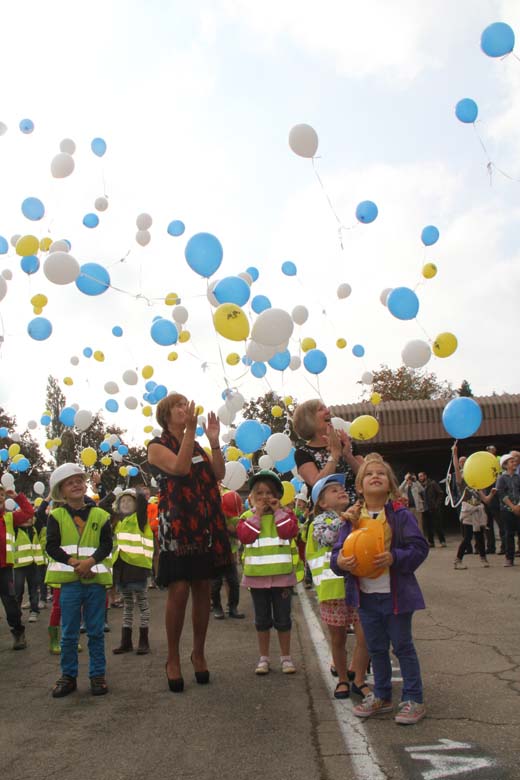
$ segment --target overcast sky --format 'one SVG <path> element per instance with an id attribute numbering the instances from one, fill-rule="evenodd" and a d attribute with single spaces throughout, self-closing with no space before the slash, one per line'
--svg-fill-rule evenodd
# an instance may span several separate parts
<path id="1" fill-rule="evenodd" d="M 144 379 L 134 388 L 122 383 L 123 371 L 153 365 L 154 380 L 196 399 L 206 410 L 218 408 L 225 385 L 238 387 L 247 400 L 271 389 L 304 400 L 320 392 L 328 404 L 359 401 L 361 374 L 384 363 L 398 368 L 403 346 L 411 339 L 433 339 L 439 332 L 452 331 L 460 341 L 458 351 L 448 359 L 433 358 L 426 368 L 457 386 L 466 378 L 476 394 L 519 392 L 518 349 L 520 258 L 517 239 L 520 214 L 520 62 L 513 55 L 502 60 L 487 58 L 480 49 L 480 32 L 493 21 L 506 21 L 520 35 L 518 2 L 482 0 L 368 1 L 253 0 L 90 2 L 70 11 L 70 2 L 30 2 L 7 5 L 0 58 L 4 74 L 0 118 L 9 128 L 0 139 L 0 233 L 9 241 L 14 233 L 70 239 L 75 259 L 107 266 L 114 288 L 97 297 L 84 296 L 74 285 L 52 285 L 41 271 L 27 277 L 12 247 L 0 260 L 0 269 L 13 271 L 5 298 L 0 303 L 0 404 L 17 417 L 20 429 L 43 414 L 47 374 L 74 379 L 71 387 L 62 386 L 68 401 L 95 412 L 105 406 L 107 380 L 119 383 L 121 412 L 105 418 L 127 428 L 133 440 L 144 441 L 142 408 L 129 412 L 123 400 L 133 394 L 142 402 Z M 251 295 L 266 294 L 274 306 L 290 311 L 299 303 L 309 308 L 309 320 L 295 329 L 288 349 L 299 356 L 301 338 L 312 336 L 329 360 L 318 380 L 304 370 L 268 373 L 256 380 L 242 363 L 232 369 L 221 358 L 232 352 L 244 353 L 244 345 L 222 339 L 213 330 L 205 280 L 193 273 L 183 257 L 187 239 L 202 230 L 217 235 L 224 248 L 224 260 L 214 278 L 237 274 L 254 265 L 261 273 Z M 175 291 L 189 311 L 190 342 L 161 348 L 149 338 L 153 316 L 172 316 L 162 299 Z M 383 288 L 415 287 L 421 303 L 417 321 L 396 320 L 378 299 Z M 321 188 L 310 161 L 295 155 L 287 145 L 290 127 L 301 122 L 312 124 L 319 136 L 317 167 L 325 189 Z M 472 97 L 480 106 L 476 129 L 494 163 L 511 177 L 487 174 L 486 157 L 473 127 L 457 121 L 453 106 L 463 97 Z M 35 342 L 26 334 L 35 292 L 50 298 L 44 312 L 54 331 L 47 341 Z M 64 137 L 76 141 L 75 172 L 67 179 L 52 179 L 49 165 Z M 356 226 L 355 205 L 368 198 L 378 204 L 379 216 L 373 224 Z M 30 195 L 45 203 L 46 215 L 39 223 L 24 219 L 19 204 Z M 135 242 L 137 214 L 152 215 L 151 241 L 144 249 Z M 110 201 L 93 231 L 81 223 L 103 193 Z M 423 226 L 438 226 L 439 242 L 426 250 L 419 239 Z M 346 227 L 342 251 L 327 195 Z M 103 159 L 92 154 L 89 142 L 99 135 L 109 147 Z M 165 232 L 172 219 L 183 220 L 187 231 L 179 238 Z M 438 265 L 438 276 L 425 281 L 420 270 L 427 260 Z M 85 346 L 105 353 L 104 363 L 82 357 Z M 23 135 L 17 125 L 24 116 L 34 120 L 34 133 Z M 283 276 L 280 265 L 290 259 L 297 265 L 297 277 Z M 352 286 L 351 297 L 339 301 L 335 290 L 344 281 Z M 364 358 L 351 355 L 354 344 L 364 345 Z M 125 335 L 117 340 L 110 331 L 119 324 Z M 166 358 L 172 348 L 180 355 L 175 363 Z M 347 349 L 336 348 L 337 338 L 347 339 Z"/>

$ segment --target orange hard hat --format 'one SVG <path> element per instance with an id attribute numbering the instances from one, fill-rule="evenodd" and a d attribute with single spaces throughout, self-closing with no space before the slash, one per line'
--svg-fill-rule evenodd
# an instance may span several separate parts
<path id="1" fill-rule="evenodd" d="M 243 503 L 239 494 L 235 491 L 230 491 L 221 496 L 222 508 L 225 516 L 230 518 L 240 516 L 243 511 Z"/>
<path id="2" fill-rule="evenodd" d="M 356 576 L 360 577 L 377 578 L 381 573 L 381 567 L 377 568 L 374 567 L 374 557 L 379 554 L 383 553 L 385 549 L 383 524 L 375 520 L 367 522 L 366 526 L 351 532 L 344 542 L 342 550 L 343 556 L 348 557 L 354 556 L 356 559 L 356 567 L 351 572 Z"/>

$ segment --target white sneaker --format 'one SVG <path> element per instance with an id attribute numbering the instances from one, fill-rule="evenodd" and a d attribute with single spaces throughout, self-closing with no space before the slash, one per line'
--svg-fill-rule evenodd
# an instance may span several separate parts
<path id="1" fill-rule="evenodd" d="M 399 711 L 395 718 L 395 722 L 404 725 L 411 725 L 416 723 L 426 716 L 426 709 L 424 704 L 412 701 L 407 701 L 399 703 Z"/>
<path id="2" fill-rule="evenodd" d="M 38 608 L 41 609 L 46 609 L 47 606 L 45 601 L 41 600 L 38 603 Z"/>
<path id="3" fill-rule="evenodd" d="M 464 564 L 462 560 L 460 560 L 456 559 L 454 563 L 454 569 L 457 570 L 466 570 L 468 567 Z"/>
<path id="4" fill-rule="evenodd" d="M 290 656 L 286 656 L 281 658 L 281 669 L 284 674 L 293 674 L 297 671 Z"/>
<path id="5" fill-rule="evenodd" d="M 258 675 L 265 675 L 269 673 L 270 669 L 269 658 L 262 656 L 259 660 L 256 667 L 255 672 Z"/>
<path id="6" fill-rule="evenodd" d="M 37 622 L 39 616 L 38 613 L 34 612 L 31 611 L 28 620 L 28 622 L 31 623 Z"/>
<path id="7" fill-rule="evenodd" d="M 30 608 L 30 602 L 28 601 L 26 601 L 22 603 L 21 608 L 25 610 Z"/>

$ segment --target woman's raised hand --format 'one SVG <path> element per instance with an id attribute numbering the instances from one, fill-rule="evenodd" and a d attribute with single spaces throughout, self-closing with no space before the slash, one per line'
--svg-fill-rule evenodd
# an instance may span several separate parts
<path id="1" fill-rule="evenodd" d="M 218 416 L 213 412 L 209 412 L 208 415 L 207 422 L 203 424 L 203 429 L 209 441 L 212 448 L 215 448 L 219 446 L 220 422 Z"/>
<path id="2" fill-rule="evenodd" d="M 342 453 L 342 444 L 340 439 L 336 431 L 332 427 L 327 436 L 328 443 L 327 445 L 331 456 L 338 462 L 340 458 Z"/>
<path id="3" fill-rule="evenodd" d="M 197 425 L 197 418 L 195 402 L 191 400 L 187 405 L 186 409 L 185 418 L 185 430 L 191 433 L 195 433 Z"/>

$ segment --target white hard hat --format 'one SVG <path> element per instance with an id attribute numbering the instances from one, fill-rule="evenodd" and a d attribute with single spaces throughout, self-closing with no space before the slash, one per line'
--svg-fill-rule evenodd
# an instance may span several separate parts
<path id="1" fill-rule="evenodd" d="M 125 496 L 129 496 L 135 499 L 136 497 L 136 491 L 132 488 L 127 488 L 129 489 L 122 490 L 117 494 L 115 499 L 112 505 L 113 512 L 118 512 L 121 499 Z"/>
<path id="2" fill-rule="evenodd" d="M 508 460 L 509 460 L 513 457 L 513 453 L 509 453 L 502 455 L 500 458 L 500 465 L 503 469 Z"/>
<path id="3" fill-rule="evenodd" d="M 55 501 L 61 501 L 60 486 L 63 481 L 72 476 L 79 475 L 83 477 L 86 482 L 87 476 L 84 470 L 79 465 L 72 463 L 64 463 L 58 467 L 52 472 L 49 483 L 51 498 Z"/>

